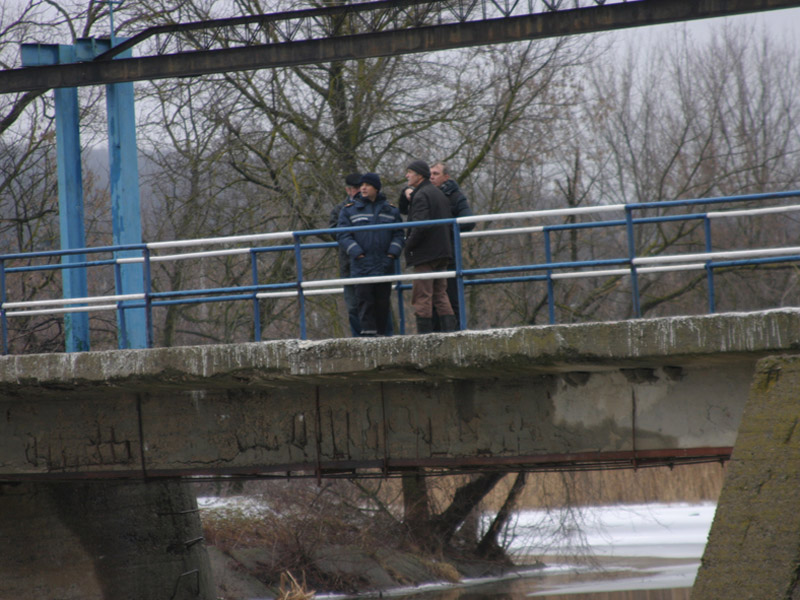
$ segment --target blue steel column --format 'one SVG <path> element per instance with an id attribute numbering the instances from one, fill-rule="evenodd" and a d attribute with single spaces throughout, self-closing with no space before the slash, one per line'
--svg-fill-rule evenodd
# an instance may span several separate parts
<path id="1" fill-rule="evenodd" d="M 106 85 L 108 124 L 113 244 L 118 245 L 142 244 L 142 237 L 138 164 L 134 102 L 134 86 L 131 82 Z M 119 342 L 121 347 L 126 339 L 130 348 L 147 348 L 145 308 L 125 309 L 125 317 L 118 316 Z M 124 294 L 144 293 L 143 267 L 141 263 L 121 264 L 121 288 L 118 292 Z M 116 253 L 116 258 L 140 256 L 139 251 L 121 251 Z M 130 50 L 120 54 L 119 58 L 129 58 L 131 54 Z"/>
<path id="2" fill-rule="evenodd" d="M 80 153 L 78 96 L 76 88 L 55 89 L 57 155 L 61 244 L 62 249 L 86 248 L 84 228 L 84 210 Z M 88 313 L 67 313 L 64 318 L 67 352 L 86 351 L 90 350 Z M 87 297 L 88 293 L 87 273 L 85 268 L 69 268 L 62 270 L 62 285 L 64 298 Z M 85 254 L 69 254 L 62 257 L 62 263 L 86 262 Z M 60 63 L 71 62 L 65 57 L 66 53 L 72 54 L 72 48 L 68 46 L 60 46 Z"/>
<path id="3" fill-rule="evenodd" d="M 77 88 L 59 88 L 54 91 L 56 120 L 57 166 L 61 249 L 72 249 L 85 248 L 84 215 L 79 128 L 79 112 Z M 70 63 L 75 61 L 75 48 L 69 45 L 51 45 L 25 44 L 21 49 L 23 66 L 32 66 Z M 68 313 L 64 315 L 65 338 L 65 348 L 67 352 L 86 351 L 90 350 L 88 313 Z M 88 296 L 86 268 L 64 268 L 62 272 L 62 287 L 64 299 Z M 62 257 L 62 264 L 85 262 L 85 254 L 69 254 Z"/>

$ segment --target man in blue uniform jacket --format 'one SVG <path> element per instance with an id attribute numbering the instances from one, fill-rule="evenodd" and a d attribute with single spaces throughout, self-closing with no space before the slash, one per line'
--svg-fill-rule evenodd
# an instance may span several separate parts
<path id="1" fill-rule="evenodd" d="M 338 242 L 350 258 L 351 277 L 362 277 L 386 275 L 395 273 L 395 261 L 403 249 L 404 235 L 402 228 L 383 228 L 360 231 L 343 232 L 338 235 Z M 361 178 L 360 190 L 351 203 L 345 205 L 340 212 L 338 228 L 397 223 L 401 223 L 402 219 L 398 208 L 388 203 L 384 194 L 380 192 L 382 183 L 376 173 L 365 173 Z M 391 282 L 355 284 L 355 289 L 359 310 L 362 336 L 386 335 L 391 306 Z"/>

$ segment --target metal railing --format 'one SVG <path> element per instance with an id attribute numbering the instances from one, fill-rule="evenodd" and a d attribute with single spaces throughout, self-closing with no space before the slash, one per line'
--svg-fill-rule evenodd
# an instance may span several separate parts
<path id="1" fill-rule="evenodd" d="M 400 310 L 400 334 L 405 333 L 403 294 L 413 280 L 429 278 L 456 278 L 459 301 L 459 323 L 467 323 L 464 287 L 538 281 L 547 285 L 548 322 L 556 324 L 554 281 L 590 277 L 629 276 L 633 316 L 641 317 L 640 274 L 706 270 L 708 313 L 716 310 L 714 272 L 723 268 L 800 261 L 800 246 L 715 250 L 712 241 L 712 224 L 714 220 L 800 212 L 800 205 L 763 205 L 769 201 L 780 201 L 800 197 L 800 190 L 774 193 L 630 204 L 622 204 L 481 215 L 444 220 L 369 226 L 374 229 L 404 229 L 447 223 L 453 227 L 455 269 L 448 271 L 424 274 L 402 274 L 398 259 L 394 274 L 377 277 L 309 279 L 304 278 L 304 251 L 337 247 L 335 241 L 303 242 L 309 237 L 334 236 L 345 231 L 363 231 L 365 227 L 305 230 L 64 250 L 0 255 L 0 322 L 4 355 L 8 353 L 9 320 L 22 317 L 116 310 L 118 322 L 124 324 L 127 310 L 144 310 L 146 321 L 146 346 L 153 347 L 153 309 L 172 305 L 233 301 L 252 302 L 253 340 L 263 339 L 259 302 L 269 298 L 297 298 L 299 315 L 299 338 L 307 339 L 305 298 L 310 296 L 341 293 L 345 284 L 394 282 Z M 7 298 L 8 275 L 111 265 L 115 271 L 115 294 L 17 301 Z M 156 263 L 247 254 L 251 269 L 251 284 L 154 292 L 152 288 L 152 266 Z M 541 234 L 544 262 L 465 269 L 461 244 L 470 240 L 522 234 Z M 598 228 L 624 228 L 628 252 L 611 258 L 589 260 L 553 261 L 551 237 L 554 232 Z M 705 251 L 637 257 L 634 231 L 640 226 L 678 221 L 696 221 L 702 224 Z M 295 279 L 265 284 L 259 281 L 258 256 L 276 252 L 292 252 L 295 260 Z M 460 226 L 471 222 L 498 225 L 563 217 L 572 220 L 579 216 L 603 217 L 609 213 L 620 213 L 621 218 L 590 221 L 489 228 L 462 233 Z M 128 263 L 143 265 L 143 289 L 142 293 L 120 293 L 120 268 Z M 81 256 L 90 257 L 109 253 L 126 256 L 71 262 L 10 266 L 13 262 Z M 734 205 L 754 202 L 755 208 L 690 211 L 701 206 Z M 635 216 L 651 209 L 664 209 L 687 208 L 683 214 Z M 185 250 L 199 247 L 206 249 L 156 255 L 156 251 Z M 120 333 L 119 348 L 128 347 L 128 342 Z M 236 248 L 207 249 L 235 244 L 248 244 Z"/>

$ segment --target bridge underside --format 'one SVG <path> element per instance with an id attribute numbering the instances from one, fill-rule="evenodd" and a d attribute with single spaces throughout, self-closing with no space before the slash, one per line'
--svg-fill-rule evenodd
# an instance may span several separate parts
<path id="1" fill-rule="evenodd" d="M 790 310 L 764 313 L 546 327 L 367 340 L 292 341 L 251 344 L 0 358 L 0 480 L 206 476 L 387 476 L 414 467 L 445 471 L 476 469 L 532 470 L 631 467 L 726 459 L 731 453 L 757 360 L 765 355 L 796 352 L 800 313 Z"/>

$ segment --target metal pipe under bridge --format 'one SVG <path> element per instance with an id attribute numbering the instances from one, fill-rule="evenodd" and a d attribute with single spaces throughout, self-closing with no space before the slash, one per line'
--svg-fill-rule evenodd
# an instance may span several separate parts
<path id="1" fill-rule="evenodd" d="M 148 479 L 184 476 L 386 476 L 421 466 L 432 472 L 497 469 L 532 470 L 634 467 L 729 458 L 758 360 L 766 356 L 799 352 L 800 310 L 782 309 L 774 311 L 394 337 L 373 339 L 292 340 L 242 344 L 0 357 L 0 480 Z"/>

